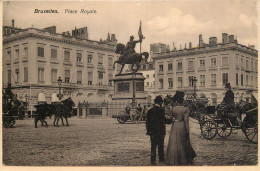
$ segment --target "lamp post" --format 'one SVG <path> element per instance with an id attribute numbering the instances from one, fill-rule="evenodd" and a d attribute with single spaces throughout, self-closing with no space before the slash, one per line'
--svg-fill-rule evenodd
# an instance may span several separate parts
<path id="1" fill-rule="evenodd" d="M 58 113 L 59 111 L 59 117 L 58 118 L 59 120 L 59 118 L 61 115 L 61 108 L 60 110 L 61 106 L 61 100 L 62 96 L 61 91 L 61 86 L 62 80 L 60 76 L 57 81 L 58 81 L 59 89 L 59 94 L 57 95 L 59 99 L 59 105 L 58 110 L 59 108 Z M 57 123 L 58 121 L 57 119 Z M 58 122 L 57 124 L 58 126 Z"/>
<path id="2" fill-rule="evenodd" d="M 26 106 L 26 114 L 28 114 L 28 96 L 29 95 L 25 94 Z M 29 116 L 28 117 L 29 119 Z"/>
<path id="3" fill-rule="evenodd" d="M 193 77 L 192 80 L 193 85 L 194 89 L 194 99 L 196 102 L 196 85 L 197 81 L 196 77 Z"/>

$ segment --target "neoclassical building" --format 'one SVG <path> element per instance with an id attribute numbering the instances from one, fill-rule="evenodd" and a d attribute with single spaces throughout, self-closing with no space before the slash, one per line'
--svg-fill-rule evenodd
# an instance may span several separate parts
<path id="1" fill-rule="evenodd" d="M 114 61 L 117 57 L 115 53 L 116 40 L 114 34 L 108 36 L 107 40 L 103 41 L 93 41 L 88 39 L 87 27 L 73 30 L 71 35 L 69 31 L 60 34 L 56 33 L 56 26 L 43 29 L 29 28 L 25 29 L 15 28 L 13 20 L 13 26 L 3 26 L 3 53 L 2 64 L 3 68 L 2 77 L 3 88 L 10 83 L 14 89 L 13 90 L 21 100 L 25 101 L 26 96 L 31 106 L 37 104 L 37 98 L 39 93 L 43 93 L 49 103 L 53 94 L 58 92 L 58 77 L 62 78 L 61 91 L 64 96 L 72 96 L 79 100 L 85 97 L 90 97 L 94 96 L 100 100 L 104 100 L 113 94 L 113 82 L 108 80 L 113 79 L 114 71 L 112 66 Z"/>
<path id="2" fill-rule="evenodd" d="M 178 90 L 185 91 L 188 95 L 194 93 L 193 81 L 195 76 L 197 80 L 196 85 L 196 95 L 199 97 L 207 97 L 210 101 L 210 105 L 215 105 L 221 102 L 225 93 L 225 84 L 230 83 L 235 96 L 235 101 L 239 101 L 241 99 L 246 100 L 250 100 L 252 92 L 257 91 L 258 79 L 258 51 L 252 46 L 247 47 L 238 43 L 234 38 L 234 36 L 223 33 L 222 36 L 222 43 L 217 43 L 217 37 L 209 37 L 209 44 L 203 43 L 202 35 L 199 36 L 199 46 L 193 49 L 190 42 L 189 47 L 182 50 L 175 50 L 170 52 L 160 53 L 154 53 L 153 58 L 155 65 L 155 93 L 163 95 L 174 94 Z"/>

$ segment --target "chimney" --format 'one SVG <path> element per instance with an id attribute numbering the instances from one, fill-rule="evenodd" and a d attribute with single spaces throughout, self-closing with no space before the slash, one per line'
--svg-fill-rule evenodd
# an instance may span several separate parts
<path id="1" fill-rule="evenodd" d="M 229 43 L 234 43 L 235 42 L 234 35 L 229 35 Z"/>
<path id="2" fill-rule="evenodd" d="M 228 34 L 226 33 L 222 33 L 222 44 L 224 44 L 228 43 Z"/>
<path id="3" fill-rule="evenodd" d="M 199 47 L 203 47 L 203 43 L 202 36 L 200 33 L 199 38 Z"/>
<path id="4" fill-rule="evenodd" d="M 108 43 L 110 40 L 110 34 L 108 32 L 107 39 Z"/>
<path id="5" fill-rule="evenodd" d="M 217 45 L 217 37 L 210 37 L 209 40 L 209 46 L 213 46 Z"/>
<path id="6" fill-rule="evenodd" d="M 183 49 L 187 49 L 186 46 L 186 42 L 185 44 L 185 48 Z"/>
<path id="7" fill-rule="evenodd" d="M 192 44 L 193 43 L 189 42 L 189 49 L 192 49 Z"/>
<path id="8" fill-rule="evenodd" d="M 14 29 L 14 22 L 15 22 L 13 18 L 12 20 L 12 26 Z"/>

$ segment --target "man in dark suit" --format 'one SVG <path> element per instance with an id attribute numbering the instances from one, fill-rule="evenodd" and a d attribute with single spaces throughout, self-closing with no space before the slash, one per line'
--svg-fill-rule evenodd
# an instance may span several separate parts
<path id="1" fill-rule="evenodd" d="M 146 125 L 147 135 L 150 135 L 151 145 L 151 164 L 154 165 L 155 165 L 156 157 L 156 148 L 158 145 L 159 161 L 160 162 L 164 162 L 165 158 L 164 157 L 164 147 L 165 127 L 165 122 L 166 120 L 164 111 L 162 107 L 163 100 L 161 96 L 157 96 L 154 100 L 155 104 L 154 107 L 149 110 L 147 114 L 147 118 Z"/>

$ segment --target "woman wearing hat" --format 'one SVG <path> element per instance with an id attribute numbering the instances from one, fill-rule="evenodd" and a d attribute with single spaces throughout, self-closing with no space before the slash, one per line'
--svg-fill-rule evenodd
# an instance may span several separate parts
<path id="1" fill-rule="evenodd" d="M 182 94 L 179 94 L 181 95 L 175 97 L 176 102 L 177 102 L 176 106 L 172 108 L 172 114 L 175 119 L 173 123 L 171 128 L 167 151 L 166 157 L 166 161 L 168 165 L 187 165 L 191 164 L 193 159 L 196 155 L 196 154 L 192 147 L 190 142 L 189 129 L 189 110 L 188 108 L 183 106 L 184 98 Z"/>

